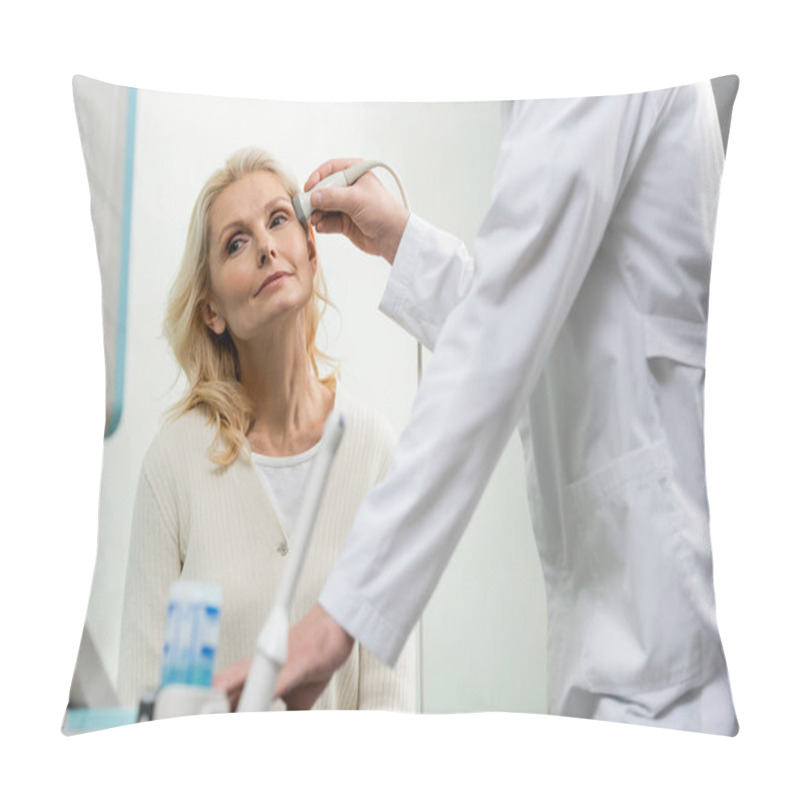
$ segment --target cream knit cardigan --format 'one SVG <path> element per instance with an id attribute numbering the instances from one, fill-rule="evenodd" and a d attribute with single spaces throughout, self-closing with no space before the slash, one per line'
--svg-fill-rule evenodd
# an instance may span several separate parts
<path id="1" fill-rule="evenodd" d="M 247 449 L 228 468 L 219 468 L 206 455 L 215 433 L 204 411 L 195 409 L 164 425 L 144 457 L 135 501 L 123 612 L 118 694 L 122 705 L 135 706 L 144 688 L 159 685 L 167 601 L 171 583 L 179 578 L 218 582 L 222 587 L 221 628 L 215 670 L 252 656 L 257 636 L 266 620 L 290 546 Z M 364 495 L 385 476 L 395 439 L 390 427 L 380 416 L 356 402 L 338 387 L 335 406 L 345 417 L 346 429 L 331 471 L 297 588 L 290 621 L 298 621 L 315 604 Z M 416 639 L 413 633 L 394 669 L 388 668 L 358 644 L 315 705 L 314 709 L 374 709 L 416 711 Z"/>

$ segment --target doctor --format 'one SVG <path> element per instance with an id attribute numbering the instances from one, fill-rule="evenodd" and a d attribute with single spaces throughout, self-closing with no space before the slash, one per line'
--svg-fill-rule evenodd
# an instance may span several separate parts
<path id="1" fill-rule="evenodd" d="M 308 707 L 357 640 L 385 662 L 393 663 L 436 585 L 516 424 L 524 445 L 529 499 L 548 598 L 548 693 L 550 713 L 733 735 L 738 729 L 715 612 L 703 446 L 703 389 L 710 267 L 724 150 L 711 85 L 706 83 L 628 96 L 515 103 L 504 108 L 504 131 L 491 203 L 470 258 L 461 242 L 399 208 L 371 175 L 347 189 L 321 189 L 312 200 L 320 210 L 312 220 L 319 232 L 343 232 L 365 251 L 384 256 L 393 266 L 381 308 L 434 352 L 385 482 L 368 495 L 317 606 L 291 632 L 290 657 L 277 689 L 291 707 Z M 310 177 L 305 189 L 351 162 L 331 161 Z"/>

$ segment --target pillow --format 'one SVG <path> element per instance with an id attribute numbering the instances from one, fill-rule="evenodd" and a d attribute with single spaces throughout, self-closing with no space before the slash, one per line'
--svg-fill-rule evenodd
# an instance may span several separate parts
<path id="1" fill-rule="evenodd" d="M 146 464 L 169 421 L 164 414 L 184 396 L 187 385 L 162 332 L 169 293 L 183 255 L 193 204 L 206 179 L 242 146 L 266 148 L 303 183 L 316 166 L 333 156 L 352 155 L 374 158 L 392 166 L 401 179 L 415 216 L 455 235 L 471 249 L 492 196 L 492 175 L 503 175 L 501 118 L 508 128 L 522 123 L 519 110 L 496 103 L 362 104 L 285 103 L 170 94 L 120 87 L 77 76 L 74 81 L 75 104 L 91 194 L 91 209 L 101 273 L 106 370 L 106 423 L 100 505 L 100 531 L 94 581 L 64 728 L 69 733 L 136 721 L 140 715 L 139 703 L 121 697 L 120 675 L 126 583 L 130 584 L 129 550 Z M 525 471 L 532 458 L 523 418 L 522 437 L 509 440 L 459 546 L 411 639 L 422 681 L 415 707 L 427 713 L 483 710 L 545 713 L 551 708 L 546 672 L 570 674 L 565 654 L 546 653 L 546 587 L 538 561 L 553 555 L 534 548 L 535 536 L 550 523 L 540 515 L 530 521 Z M 361 253 L 340 237 L 318 236 L 315 241 L 331 301 L 318 334 L 320 349 L 334 358 L 324 364 L 344 390 L 399 432 L 411 417 L 419 370 L 431 360 L 406 333 L 377 311 L 387 283 L 386 264 Z M 577 677 L 571 695 L 559 697 L 558 713 L 589 717 L 597 697 L 613 695 L 613 677 L 624 673 L 642 701 L 665 709 L 670 689 L 686 679 L 717 677 L 714 691 L 729 693 L 721 649 L 713 677 L 688 656 L 670 675 L 649 673 L 649 685 L 613 660 L 621 646 L 613 617 L 595 616 L 591 633 L 569 657 L 589 667 Z M 669 372 L 689 368 L 702 380 L 702 336 L 686 319 L 659 326 L 653 312 L 644 339 L 651 381 L 669 383 Z M 704 569 L 702 519 L 696 536 L 680 544 L 685 585 L 699 594 L 703 617 L 697 624 L 697 642 L 717 641 L 711 585 L 694 570 Z M 607 480 L 630 484 L 649 476 L 662 484 L 670 481 L 668 450 L 624 460 L 636 448 L 624 447 Z M 725 151 L 738 79 L 731 76 L 710 82 L 719 127 L 707 134 Z M 602 517 L 591 476 L 577 475 L 569 482 L 567 498 L 575 520 Z M 722 160 L 718 159 L 695 172 L 712 235 Z M 167 608 L 163 585 L 159 606 L 147 618 L 164 620 L 154 640 L 164 643 Z M 575 596 L 575 608 L 589 602 L 595 610 L 620 599 L 601 595 Z M 673 654 L 654 631 L 652 647 L 659 670 Z M 413 311 L 388 313 L 430 347 L 423 332 L 414 330 Z M 222 593 L 220 649 L 228 626 L 238 624 Z M 595 552 L 589 570 L 603 576 L 608 552 Z M 559 363 L 569 363 L 569 346 L 556 338 L 554 345 Z M 155 498 L 152 504 L 160 516 L 182 513 Z M 160 464 L 168 463 L 179 440 L 174 438 Z M 700 264 L 695 279 L 708 278 L 707 264 Z M 388 178 L 385 185 L 399 197 L 395 184 Z M 610 719 L 618 712 L 606 698 Z M 411 298 L 424 310 L 426 297 Z M 183 560 L 187 543 L 175 546 Z M 691 432 L 702 443 L 702 428 Z M 465 616 L 470 625 L 452 624 Z"/>

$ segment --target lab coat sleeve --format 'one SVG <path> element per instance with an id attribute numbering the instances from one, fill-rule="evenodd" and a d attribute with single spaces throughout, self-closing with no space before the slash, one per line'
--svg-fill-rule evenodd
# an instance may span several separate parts
<path id="1" fill-rule="evenodd" d="M 387 285 L 380 304 L 380 310 L 399 324 L 427 348 L 433 350 L 443 323 L 450 312 L 466 295 L 474 276 L 474 263 L 466 247 L 458 238 L 440 230 L 413 214 L 411 214 L 396 254 Z"/>
<path id="2" fill-rule="evenodd" d="M 180 577 L 181 563 L 178 533 L 178 516 L 173 498 L 167 489 L 168 475 L 159 469 L 159 462 L 152 449 L 147 456 L 140 475 L 134 506 L 124 598 L 120 655 L 118 694 L 121 706 L 137 707 L 143 689 L 156 688 L 160 682 L 162 653 L 168 599 L 171 583 Z"/>
<path id="3" fill-rule="evenodd" d="M 490 207 L 475 242 L 474 278 L 463 299 L 452 307 L 438 334 L 426 333 L 437 349 L 420 385 L 409 424 L 400 438 L 387 479 L 369 494 L 356 517 L 354 526 L 320 597 L 321 604 L 352 635 L 382 660 L 392 664 L 434 589 L 465 528 L 542 369 L 601 242 L 613 210 L 645 144 L 656 113 L 648 94 L 566 101 L 542 101 L 516 106 L 501 145 Z M 419 262 L 437 259 L 421 247 Z M 437 260 L 443 270 L 447 257 Z"/>

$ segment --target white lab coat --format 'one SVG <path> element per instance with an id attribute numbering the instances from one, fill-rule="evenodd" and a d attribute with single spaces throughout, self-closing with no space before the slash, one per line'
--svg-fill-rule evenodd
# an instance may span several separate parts
<path id="1" fill-rule="evenodd" d="M 367 497 L 320 601 L 355 638 L 387 662 L 394 659 L 436 585 L 517 422 L 525 451 L 529 498 L 548 598 L 548 695 L 550 712 L 731 734 L 738 730 L 715 615 L 703 447 L 703 382 L 711 253 L 724 152 L 711 86 L 707 84 L 619 97 L 516 103 L 504 108 L 504 131 L 491 205 L 476 240 L 473 263 L 460 241 L 411 217 L 381 307 L 434 352 L 386 480 Z"/>

